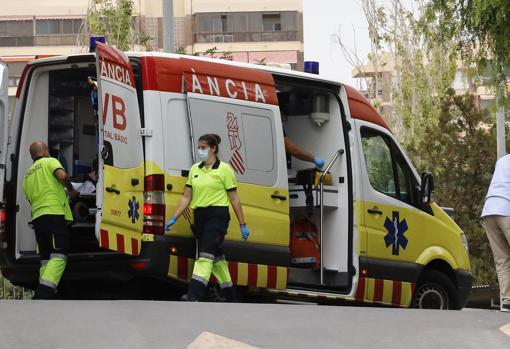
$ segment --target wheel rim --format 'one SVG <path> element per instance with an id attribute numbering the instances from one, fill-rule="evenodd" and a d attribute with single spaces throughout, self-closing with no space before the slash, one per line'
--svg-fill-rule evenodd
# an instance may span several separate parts
<path id="1" fill-rule="evenodd" d="M 436 285 L 426 285 L 417 292 L 416 301 L 416 306 L 421 309 L 448 309 L 448 298 L 445 291 L 441 288 Z"/>

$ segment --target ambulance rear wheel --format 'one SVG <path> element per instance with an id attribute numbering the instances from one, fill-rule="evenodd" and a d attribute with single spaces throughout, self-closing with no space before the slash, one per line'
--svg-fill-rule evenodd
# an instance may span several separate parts
<path id="1" fill-rule="evenodd" d="M 426 270 L 421 277 L 413 297 L 412 307 L 422 309 L 440 309 L 444 310 L 449 309 L 458 309 L 457 302 L 457 294 L 455 286 L 451 280 L 444 274 L 436 270 Z"/>

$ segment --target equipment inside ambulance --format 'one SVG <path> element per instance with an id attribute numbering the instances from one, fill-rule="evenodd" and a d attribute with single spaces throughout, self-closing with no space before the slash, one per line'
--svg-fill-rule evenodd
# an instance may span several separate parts
<path id="1" fill-rule="evenodd" d="M 20 82 L 12 125 L 7 135 L 7 116 L 0 112 L 0 191 L 0 255 L 0 269 L 14 283 L 33 288 L 39 262 L 34 235 L 29 224 L 31 210 L 20 189 L 21 178 L 31 163 L 23 153 L 33 139 L 47 140 L 52 156 L 58 158 L 73 178 L 90 173 L 94 159 L 98 159 L 96 191 L 76 207 L 68 266 L 62 283 L 77 282 L 76 290 L 87 292 L 100 281 L 135 282 L 143 279 L 144 291 L 160 289 L 157 285 L 184 286 L 189 280 L 197 246 L 192 233 L 193 213 L 186 210 L 166 235 L 163 227 L 180 200 L 188 173 L 196 158 L 194 143 L 204 133 L 217 133 L 225 142 L 218 157 L 234 169 L 246 222 L 250 225 L 250 239 L 243 242 L 232 220 L 223 244 L 233 283 L 246 292 L 261 292 L 278 297 L 374 303 L 405 307 L 462 308 L 472 280 L 463 231 L 431 200 L 432 182 L 429 174 L 421 179 L 383 119 L 359 92 L 326 76 L 234 62 L 152 52 L 123 53 L 99 42 L 95 53 L 34 60 L 27 67 Z M 295 174 L 289 181 L 283 131 L 306 151 L 325 160 L 321 170 L 308 161 L 292 158 L 291 167 Z"/>

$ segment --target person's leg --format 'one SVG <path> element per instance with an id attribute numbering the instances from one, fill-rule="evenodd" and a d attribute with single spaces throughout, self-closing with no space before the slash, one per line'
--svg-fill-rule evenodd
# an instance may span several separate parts
<path id="1" fill-rule="evenodd" d="M 53 289 L 41 284 L 45 270 L 49 261 L 52 247 L 52 239 L 51 228 L 52 224 L 50 216 L 44 215 L 33 220 L 33 224 L 39 253 L 41 259 L 39 273 L 39 284 L 34 293 L 33 299 L 44 299 L 51 298 L 54 293 Z"/>
<path id="2" fill-rule="evenodd" d="M 496 216 L 487 216 L 482 220 L 482 224 L 485 228 L 493 255 L 500 289 L 500 293 L 502 308 L 510 305 L 510 217 Z"/>
<path id="3" fill-rule="evenodd" d="M 222 253 L 221 247 L 223 243 L 225 232 L 228 226 L 228 220 L 226 220 L 224 212 L 228 215 L 228 208 L 223 209 L 216 207 L 212 207 L 206 209 L 198 215 L 199 219 L 202 224 L 198 224 L 202 227 L 200 234 L 199 245 L 199 254 L 194 266 L 193 273 L 188 289 L 187 300 L 200 300 L 204 298 L 207 292 L 208 283 L 213 269 L 213 264 L 220 252 Z M 197 214 L 194 218 L 197 219 Z M 227 271 L 228 274 L 228 266 Z"/>
<path id="4" fill-rule="evenodd" d="M 63 215 L 62 216 L 52 215 L 51 218 L 51 228 L 49 228 L 52 233 L 52 246 L 49 260 L 43 273 L 40 282 L 40 286 L 45 286 L 45 288 L 50 288 L 55 293 L 56 293 L 58 285 L 63 274 L 67 263 L 67 256 L 69 245 L 69 234 L 66 222 Z"/>
<path id="5" fill-rule="evenodd" d="M 216 278 L 224 296 L 226 297 L 227 301 L 232 302 L 236 301 L 236 294 L 227 263 L 223 249 L 223 244 L 230 220 L 228 209 L 219 211 L 217 220 L 215 222 L 216 240 L 216 259 L 214 260 L 212 273 Z"/>

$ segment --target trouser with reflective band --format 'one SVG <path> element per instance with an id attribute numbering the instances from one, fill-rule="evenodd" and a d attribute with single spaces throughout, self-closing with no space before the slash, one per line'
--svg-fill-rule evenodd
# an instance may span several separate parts
<path id="1" fill-rule="evenodd" d="M 69 247 L 69 234 L 66 222 L 63 215 L 43 215 L 33 220 L 34 229 L 41 259 L 41 264 L 39 272 L 39 284 L 33 297 L 37 299 L 51 298 L 56 292 L 57 288 L 66 266 L 67 262 L 67 255 Z"/>
<path id="2" fill-rule="evenodd" d="M 491 215 L 482 218 L 482 225 L 484 226 L 493 254 L 499 285 L 501 302 L 505 304 L 510 304 L 510 217 L 504 216 Z"/>
<path id="3" fill-rule="evenodd" d="M 233 300 L 233 291 L 229 290 L 233 285 L 223 251 L 222 247 L 230 219 L 228 207 L 209 207 L 207 208 L 198 208 L 194 210 L 195 220 L 195 230 L 198 240 L 199 258 L 195 261 L 192 278 L 188 290 L 188 294 L 191 298 L 199 300 L 205 296 L 211 273 L 216 277 L 221 288 L 226 290 L 226 294 L 230 300 Z"/>

